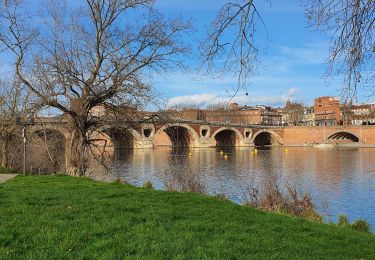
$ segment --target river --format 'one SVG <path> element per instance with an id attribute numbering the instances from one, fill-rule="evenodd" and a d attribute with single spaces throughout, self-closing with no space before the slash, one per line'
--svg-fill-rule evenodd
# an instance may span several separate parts
<path id="1" fill-rule="evenodd" d="M 156 189 L 164 189 L 166 176 L 177 173 L 185 173 L 195 175 L 204 185 L 207 193 L 212 194 L 224 193 L 232 200 L 240 204 L 244 197 L 246 187 L 258 187 L 262 181 L 272 179 L 285 189 L 285 185 L 296 187 L 302 192 L 310 193 L 318 210 L 324 217 L 326 221 L 337 221 L 339 214 L 346 214 L 351 221 L 361 218 L 367 220 L 375 232 L 375 148 L 347 148 L 325 149 L 306 147 L 274 147 L 272 148 L 258 148 L 256 153 L 252 148 L 242 148 L 222 150 L 218 149 L 204 149 L 174 150 L 167 148 L 157 148 L 153 150 L 129 150 L 118 160 L 112 168 L 109 178 L 114 179 L 120 179 L 137 186 L 141 186 L 147 181 L 151 181 Z"/>

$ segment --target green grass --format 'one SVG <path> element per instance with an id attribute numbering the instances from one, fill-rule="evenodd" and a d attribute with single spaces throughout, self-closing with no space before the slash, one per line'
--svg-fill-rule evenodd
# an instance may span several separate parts
<path id="1" fill-rule="evenodd" d="M 259 258 L 296 258 L 375 259 L 375 236 L 354 231 L 349 229 L 314 223 L 294 218 L 243 207 L 227 201 L 190 193 L 165 192 L 132 187 L 127 185 L 104 183 L 64 176 L 20 176 L 0 186 L 0 259 L 25 258 L 35 259 L 66 258 L 70 259 L 91 258 L 115 259 L 120 258 L 139 258 L 160 259 L 177 258 L 181 259 L 210 258 L 240 259 Z"/>

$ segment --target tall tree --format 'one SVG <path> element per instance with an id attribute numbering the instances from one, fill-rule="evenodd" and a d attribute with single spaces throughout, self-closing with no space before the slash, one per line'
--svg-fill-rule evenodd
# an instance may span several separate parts
<path id="1" fill-rule="evenodd" d="M 374 36 L 375 28 L 375 0 L 308 0 L 306 3 L 306 14 L 309 21 L 310 25 L 318 29 L 326 31 L 331 34 L 330 53 L 328 60 L 329 66 L 327 72 L 327 76 L 339 76 L 343 77 L 343 86 L 342 88 L 344 96 L 349 100 L 355 99 L 357 95 L 358 86 L 369 86 L 373 95 L 375 92 L 374 86 L 375 72 L 375 40 Z"/>
<path id="2" fill-rule="evenodd" d="M 180 56 L 189 52 L 189 47 L 184 44 L 181 37 L 189 29 L 190 24 L 178 18 L 167 19 L 154 9 L 152 0 L 92 0 L 68 1 L 50 0 L 39 4 L 43 12 L 32 12 L 30 5 L 34 1 L 2 0 L 0 27 L 0 41 L 15 58 L 15 71 L 21 82 L 37 96 L 45 105 L 60 110 L 68 120 L 72 138 L 67 148 L 70 155 L 67 173 L 71 175 L 83 175 L 86 170 L 87 147 L 90 143 L 88 133 L 98 128 L 102 123 L 100 117 L 92 116 L 90 112 L 93 108 L 103 104 L 114 109 L 119 106 L 139 109 L 153 98 L 150 84 L 148 80 L 150 72 L 172 69 L 181 65 Z"/>

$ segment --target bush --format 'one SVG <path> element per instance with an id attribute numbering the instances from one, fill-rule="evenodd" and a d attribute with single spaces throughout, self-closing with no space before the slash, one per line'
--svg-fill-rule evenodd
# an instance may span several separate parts
<path id="1" fill-rule="evenodd" d="M 120 178 L 117 178 L 117 179 L 113 181 L 113 183 L 118 184 L 126 184 L 126 181 L 124 181 Z"/>
<path id="2" fill-rule="evenodd" d="M 369 223 L 365 220 L 361 219 L 357 220 L 352 223 L 350 223 L 346 215 L 340 215 L 339 218 L 339 222 L 338 220 L 337 226 L 342 227 L 348 227 L 353 229 L 354 230 L 367 233 L 371 233 Z"/>
<path id="3" fill-rule="evenodd" d="M 220 200 L 229 200 L 229 197 L 224 193 L 218 193 L 214 195 L 214 197 Z"/>
<path id="4" fill-rule="evenodd" d="M 171 170 L 164 173 L 161 177 L 164 183 L 166 191 L 192 192 L 196 193 L 205 194 L 205 187 L 203 183 L 199 178 L 198 173 L 191 171 L 193 170 L 187 169 L 186 171 L 182 171 L 179 169 L 175 170 Z"/>
<path id="5" fill-rule="evenodd" d="M 151 181 L 147 181 L 143 184 L 143 188 L 152 190 L 153 189 L 153 185 Z"/>
<path id="6" fill-rule="evenodd" d="M 302 218 L 308 220 L 321 223 L 323 222 L 323 217 L 319 214 L 314 205 L 312 201 L 312 197 L 307 193 L 300 193 L 296 188 L 288 187 L 286 192 L 282 192 L 278 185 L 275 183 L 269 183 L 265 186 L 261 187 L 261 189 L 254 188 L 252 187 L 245 189 L 245 193 L 243 203 L 244 206 L 248 207 L 259 208 L 267 211 L 278 212 L 278 213 L 290 215 Z"/>
<path id="7" fill-rule="evenodd" d="M 349 227 L 350 225 L 350 224 L 346 215 L 340 215 L 339 218 L 339 220 L 337 225 L 341 227 Z"/>
<path id="8" fill-rule="evenodd" d="M 352 229 L 362 232 L 371 233 L 370 231 L 370 227 L 369 223 L 366 220 L 360 219 L 358 220 L 357 220 L 352 224 L 351 225 Z"/>
<path id="9" fill-rule="evenodd" d="M 1 167 L 0 168 L 0 174 L 3 174 L 16 173 L 16 171 L 12 169 Z"/>
<path id="10" fill-rule="evenodd" d="M 303 218 L 308 220 L 311 221 L 319 223 L 323 223 L 323 216 L 320 214 L 318 212 L 315 208 L 311 208 L 311 209 L 306 210 L 302 216 Z"/>

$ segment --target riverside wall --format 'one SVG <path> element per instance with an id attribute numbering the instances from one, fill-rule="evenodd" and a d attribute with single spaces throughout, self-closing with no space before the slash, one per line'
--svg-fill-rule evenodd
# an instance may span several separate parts
<path id="1" fill-rule="evenodd" d="M 333 140 L 329 139 L 329 137 L 339 132 L 343 132 L 352 134 L 359 139 L 358 145 L 375 146 L 375 126 L 349 126 L 319 127 L 309 127 L 287 127 L 283 128 L 282 135 L 283 145 L 290 146 L 296 145 L 300 145 L 319 144 L 328 142 L 329 143 L 339 143 L 343 140 Z"/>

